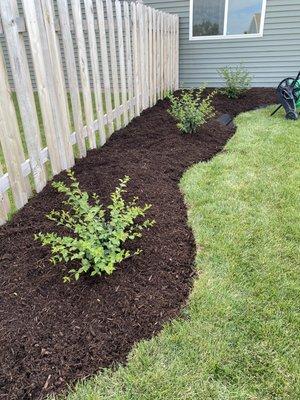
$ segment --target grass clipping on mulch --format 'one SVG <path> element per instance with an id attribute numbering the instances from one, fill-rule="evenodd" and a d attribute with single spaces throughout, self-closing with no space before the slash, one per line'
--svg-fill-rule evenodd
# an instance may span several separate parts
<path id="1" fill-rule="evenodd" d="M 189 220 L 193 229 L 199 251 L 197 255 L 197 268 L 201 274 L 195 283 L 184 321 L 180 319 L 168 324 L 159 336 L 148 342 L 141 342 L 131 354 L 128 365 L 113 372 L 109 370 L 78 386 L 76 390 L 68 396 L 66 400 L 91 399 L 153 400 L 164 399 L 214 399 L 300 399 L 299 374 L 299 319 L 297 315 L 300 307 L 298 262 L 299 258 L 299 172 L 300 122 L 285 121 L 282 113 L 270 119 L 270 108 L 240 115 L 236 120 L 238 131 L 228 144 L 225 152 L 217 156 L 210 162 L 197 164 L 186 172 L 180 184 L 189 207 Z"/>

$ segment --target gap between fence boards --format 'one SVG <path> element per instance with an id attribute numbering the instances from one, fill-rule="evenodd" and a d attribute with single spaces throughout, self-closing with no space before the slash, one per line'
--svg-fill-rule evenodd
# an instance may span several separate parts
<path id="1" fill-rule="evenodd" d="M 131 108 L 135 106 L 136 99 L 135 97 L 129 100 L 128 100 L 126 104 L 122 104 L 112 111 L 112 115 L 111 119 L 114 120 L 122 114 Z M 0 194 L 4 194 L 10 187 L 10 182 L 8 173 L 5 173 L 0 179 Z M 29 159 L 28 159 L 22 163 L 21 167 L 23 176 L 26 177 L 32 172 Z M 46 147 L 40 151 L 40 157 L 42 164 L 46 163 L 49 159 L 48 147 Z M 77 143 L 76 132 L 72 132 L 70 136 L 70 142 L 73 146 Z M 92 130 L 95 131 L 99 130 L 99 121 L 97 118 L 93 123 Z M 110 121 L 107 113 L 103 117 L 103 125 L 107 125 Z M 85 137 L 87 137 L 87 130 L 83 130 L 85 131 Z"/>

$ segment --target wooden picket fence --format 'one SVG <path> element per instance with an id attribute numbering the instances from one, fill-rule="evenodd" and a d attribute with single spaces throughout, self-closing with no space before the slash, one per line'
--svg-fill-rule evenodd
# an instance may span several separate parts
<path id="1" fill-rule="evenodd" d="M 41 191 L 51 176 L 74 165 L 75 157 L 85 157 L 87 150 L 103 145 L 113 132 L 126 125 L 143 110 L 155 104 L 157 100 L 163 98 L 167 91 L 178 89 L 178 17 L 148 7 L 140 3 L 108 0 L 54 0 L 22 0 L 23 11 L 19 14 L 18 0 L 0 0 L 1 31 L 5 36 L 9 59 L 9 68 L 13 78 L 13 87 L 9 84 L 7 62 L 1 50 L 0 62 L 0 225 L 6 221 L 12 209 L 18 209 L 25 205 L 34 191 Z M 28 60 L 28 51 L 25 47 L 25 34 L 29 41 L 36 88 L 32 84 L 32 67 Z"/>

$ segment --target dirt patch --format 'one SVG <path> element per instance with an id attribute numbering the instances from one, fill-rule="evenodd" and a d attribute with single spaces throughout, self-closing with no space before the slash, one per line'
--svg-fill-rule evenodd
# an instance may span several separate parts
<path id="1" fill-rule="evenodd" d="M 195 135 L 181 135 L 172 118 L 167 112 L 168 101 L 159 101 L 157 105 L 143 112 L 142 116 L 133 120 L 127 127 L 114 134 L 111 139 L 102 149 L 89 152 L 86 158 L 78 161 L 74 169 L 78 179 L 85 190 L 97 193 L 104 203 L 108 202 L 110 193 L 116 186 L 119 178 L 129 175 L 132 179 L 129 185 L 129 196 L 139 195 L 141 202 L 151 203 L 153 207 L 148 215 L 157 221 L 157 225 L 145 234 L 138 244 L 143 250 L 143 254 L 123 262 L 112 276 L 92 279 L 85 278 L 76 283 L 63 284 L 62 280 L 66 266 L 54 266 L 49 263 L 49 251 L 33 240 L 34 232 L 53 230 L 53 224 L 45 219 L 45 214 L 55 208 L 60 208 L 62 199 L 49 184 L 4 226 L 0 228 L 0 316 L 1 320 L 0 333 L 0 400 L 40 399 L 50 392 L 58 392 L 76 380 L 90 375 L 117 362 L 125 362 L 128 354 L 135 342 L 152 336 L 159 331 L 164 323 L 177 315 L 187 299 L 192 281 L 195 246 L 192 234 L 187 225 L 186 209 L 177 184 L 184 170 L 196 162 L 208 160 L 222 149 L 234 132 L 234 128 L 223 126 L 215 120 L 210 122 Z M 263 104 L 276 102 L 274 91 L 269 89 L 253 89 L 241 100 L 231 101 L 220 95 L 214 100 L 219 114 L 226 113 L 234 115 Z M 61 173 L 56 179 L 65 179 L 65 173 Z"/>

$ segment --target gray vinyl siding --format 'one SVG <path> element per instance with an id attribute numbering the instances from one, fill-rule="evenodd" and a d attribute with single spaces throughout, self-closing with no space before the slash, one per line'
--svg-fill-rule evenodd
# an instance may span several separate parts
<path id="1" fill-rule="evenodd" d="M 253 77 L 252 86 L 274 86 L 283 78 L 287 76 L 294 77 L 300 69 L 300 0 L 267 0 L 267 6 L 263 38 L 221 39 L 201 41 L 189 41 L 189 0 L 143 0 L 144 4 L 168 12 L 178 14 L 180 18 L 180 43 L 179 47 L 180 63 L 180 86 L 185 87 L 195 87 L 204 83 L 210 86 L 220 86 L 222 82 L 217 72 L 218 68 L 227 65 L 235 65 L 241 62 L 246 66 Z"/>

